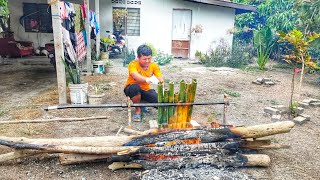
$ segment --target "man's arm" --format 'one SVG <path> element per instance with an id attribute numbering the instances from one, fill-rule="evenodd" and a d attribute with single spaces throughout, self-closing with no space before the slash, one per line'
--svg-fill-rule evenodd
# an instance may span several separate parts
<path id="1" fill-rule="evenodd" d="M 140 84 L 141 83 L 145 83 L 147 78 L 148 77 L 145 77 L 141 75 L 137 72 L 132 72 L 131 75 L 135 80 L 136 82 Z"/>

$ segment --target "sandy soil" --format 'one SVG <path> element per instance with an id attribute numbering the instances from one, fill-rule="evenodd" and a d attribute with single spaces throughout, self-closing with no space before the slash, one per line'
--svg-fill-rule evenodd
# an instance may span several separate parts
<path id="1" fill-rule="evenodd" d="M 68 137 L 114 135 L 120 127 L 127 125 L 127 109 L 75 109 L 55 110 L 46 112 L 42 109 L 46 106 L 57 104 L 56 77 L 54 71 L 47 58 L 24 58 L 0 60 L 0 120 L 29 119 L 45 119 L 59 117 L 82 117 L 106 115 L 108 119 L 78 122 L 31 124 L 0 125 L 0 136 L 48 137 L 57 138 Z M 250 125 L 271 123 L 271 117 L 263 112 L 264 107 L 276 104 L 288 105 L 290 94 L 290 85 L 291 79 L 290 70 L 274 68 L 269 71 L 262 72 L 257 70 L 241 70 L 225 68 L 209 68 L 184 60 L 175 60 L 171 64 L 161 67 L 165 78 L 177 82 L 183 79 L 189 81 L 193 78 L 198 79 L 198 87 L 196 95 L 196 101 L 221 101 L 223 97 L 223 90 L 239 93 L 240 97 L 230 97 L 231 104 L 228 109 L 227 123 L 235 125 Z M 276 179 L 280 180 L 305 179 L 319 179 L 320 165 L 319 161 L 320 157 L 320 107 L 305 109 L 306 114 L 311 115 L 311 121 L 302 125 L 297 125 L 290 133 L 273 136 L 269 138 L 275 143 L 290 145 L 290 149 L 272 150 L 266 150 L 258 152 L 268 154 L 272 160 L 271 168 L 245 168 L 237 170 L 259 179 Z M 50 156 L 38 156 L 5 163 L 0 166 L 1 179 L 125 179 L 129 179 L 132 173 L 129 169 L 112 172 L 107 168 L 108 164 L 103 162 L 97 163 L 67 166 L 60 165 L 56 157 Z M 127 70 L 122 64 L 122 60 L 114 60 L 115 65 L 109 74 L 83 77 L 87 82 L 101 81 L 108 87 L 106 91 L 105 103 L 124 103 L 126 99 L 123 93 L 123 86 L 126 80 Z M 223 108 L 218 106 L 194 106 L 193 119 L 204 125 L 214 121 L 221 122 Z M 306 74 L 300 100 L 308 98 L 320 98 L 320 86 L 317 81 L 317 76 L 313 74 Z M 136 130 L 148 130 L 148 121 L 156 118 L 157 111 L 153 108 L 150 113 L 145 116 L 143 122 L 133 124 Z M 273 86 L 261 86 L 250 83 L 258 77 L 270 77 L 278 82 Z M 0 147 L 0 153 L 9 152 L 8 148 Z"/>

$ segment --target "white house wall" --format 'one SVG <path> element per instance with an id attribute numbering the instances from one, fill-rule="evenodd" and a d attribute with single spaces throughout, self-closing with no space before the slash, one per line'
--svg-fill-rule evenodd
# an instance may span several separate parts
<path id="1" fill-rule="evenodd" d="M 228 43 L 232 44 L 232 36 L 226 32 L 234 27 L 234 19 L 235 11 L 234 9 L 216 6 L 190 2 L 179 0 L 141 0 L 141 5 L 127 5 L 128 8 L 140 8 L 140 36 L 128 36 L 128 43 L 129 49 L 135 49 L 140 45 L 146 42 L 153 44 L 158 49 L 167 53 L 171 54 L 172 16 L 173 9 L 188 9 L 192 10 L 192 27 L 198 24 L 202 25 L 204 29 L 203 33 L 198 35 L 191 35 L 190 56 L 193 59 L 196 49 L 205 52 L 221 38 L 224 38 Z M 100 19 L 102 32 L 108 30 L 112 30 L 112 25 L 111 21 L 112 15 L 112 7 L 125 7 L 125 4 L 112 4 L 110 0 L 101 2 L 100 7 Z M 102 13 L 106 13 L 106 15 L 102 15 Z"/>
<path id="2" fill-rule="evenodd" d="M 234 17 L 235 11 L 234 9 L 198 3 L 194 3 L 181 0 L 141 0 L 142 5 L 127 5 L 128 8 L 132 7 L 136 7 L 140 8 L 140 36 L 127 36 L 129 49 L 136 49 L 139 45 L 147 42 L 153 44 L 158 49 L 167 53 L 171 54 L 172 18 L 172 13 L 173 9 L 188 9 L 192 10 L 192 27 L 198 24 L 202 25 L 204 29 L 203 33 L 199 35 L 191 35 L 190 57 L 193 58 L 196 50 L 199 50 L 203 52 L 207 51 L 214 41 L 217 41 L 221 38 L 225 38 L 231 45 L 232 41 L 232 36 L 226 32 L 234 27 Z M 19 18 L 23 15 L 23 2 L 32 3 L 47 3 L 47 0 L 9 0 L 9 8 L 11 16 L 11 27 L 17 40 L 25 40 L 34 42 L 34 47 L 36 48 L 50 42 L 53 38 L 52 33 L 36 33 L 26 32 L 19 22 Z M 101 37 L 106 36 L 106 30 L 112 31 L 112 7 L 125 7 L 125 4 L 112 4 L 110 0 L 100 0 L 100 27 Z M 94 0 L 90 0 L 90 9 L 94 9 Z M 76 0 L 72 0 L 68 2 L 83 3 L 83 1 Z"/>
<path id="3" fill-rule="evenodd" d="M 36 3 L 47 4 L 48 0 L 8 0 L 8 5 L 10 13 L 10 21 L 11 31 L 15 32 L 14 33 L 15 40 L 31 41 L 34 43 L 34 47 L 37 48 L 40 46 L 43 47 L 47 43 L 52 43 L 51 40 L 53 40 L 53 33 L 45 33 L 29 32 L 25 32 L 25 31 L 24 27 L 20 24 L 19 19 L 23 14 L 23 3 Z M 83 4 L 83 0 L 69 0 L 68 2 Z M 90 0 L 90 9 L 94 9 L 94 0 Z M 102 1 L 104 0 L 99 0 Z"/>

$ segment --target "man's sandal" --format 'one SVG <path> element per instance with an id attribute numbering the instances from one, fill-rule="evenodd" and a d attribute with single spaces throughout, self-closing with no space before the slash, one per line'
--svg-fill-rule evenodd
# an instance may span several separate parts
<path id="1" fill-rule="evenodd" d="M 134 114 L 133 117 L 133 121 L 136 122 L 141 122 L 141 114 Z"/>
<path id="2" fill-rule="evenodd" d="M 141 111 L 144 113 L 149 113 L 151 111 L 146 107 L 141 107 Z"/>

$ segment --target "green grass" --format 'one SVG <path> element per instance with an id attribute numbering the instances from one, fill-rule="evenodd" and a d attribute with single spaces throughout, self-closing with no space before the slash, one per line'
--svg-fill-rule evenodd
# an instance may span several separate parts
<path id="1" fill-rule="evenodd" d="M 0 109 L 0 117 L 4 116 L 6 113 L 6 111 L 2 109 Z"/>
<path id="2" fill-rule="evenodd" d="M 230 96 L 235 97 L 239 97 L 242 95 L 240 93 L 231 91 L 232 90 L 224 90 L 223 92 L 229 95 Z"/>
<path id="3" fill-rule="evenodd" d="M 273 65 L 273 68 L 282 69 L 291 69 L 294 67 L 290 64 L 284 63 L 275 63 L 277 64 Z"/>

